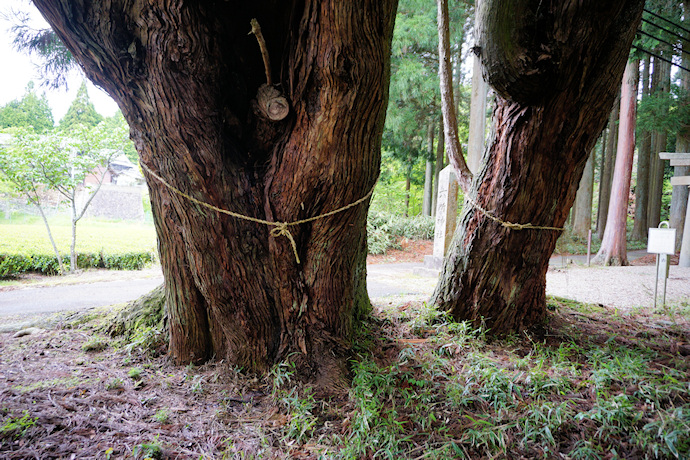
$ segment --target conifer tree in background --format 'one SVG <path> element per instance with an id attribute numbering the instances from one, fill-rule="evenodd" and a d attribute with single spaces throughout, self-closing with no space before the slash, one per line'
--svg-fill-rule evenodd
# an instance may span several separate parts
<path id="1" fill-rule="evenodd" d="M 63 130 L 67 130 L 78 125 L 83 125 L 88 128 L 93 128 L 101 122 L 103 118 L 96 110 L 88 95 L 86 83 L 83 81 L 73 101 L 64 117 L 60 121 L 59 127 Z"/>
<path id="2" fill-rule="evenodd" d="M 52 129 L 54 125 L 53 115 L 45 94 L 38 96 L 36 92 L 32 81 L 27 84 L 25 93 L 22 98 L 12 101 L 8 103 L 0 109 L 0 128 L 17 127 L 32 128 L 37 133 L 42 133 Z"/>

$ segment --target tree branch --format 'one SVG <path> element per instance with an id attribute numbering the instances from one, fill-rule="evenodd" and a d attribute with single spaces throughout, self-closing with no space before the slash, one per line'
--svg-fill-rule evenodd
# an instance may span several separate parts
<path id="1" fill-rule="evenodd" d="M 438 12 L 438 27 L 439 71 L 440 87 L 445 139 L 449 161 L 454 171 L 460 187 L 465 193 L 469 192 L 473 176 L 465 161 L 459 141 L 457 125 L 457 119 L 453 94 L 452 71 L 452 66 L 450 58 L 449 19 L 447 0 L 437 0 Z"/>

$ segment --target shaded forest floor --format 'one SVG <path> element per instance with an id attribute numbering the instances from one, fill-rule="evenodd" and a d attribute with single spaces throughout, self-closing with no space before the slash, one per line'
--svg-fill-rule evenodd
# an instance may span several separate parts
<path id="1" fill-rule="evenodd" d="M 268 376 L 247 375 L 221 361 L 198 367 L 176 367 L 167 360 L 164 337 L 149 327 L 126 339 L 103 334 L 103 310 L 59 317 L 49 326 L 13 334 L 0 334 L 0 459 L 104 458 L 161 458 L 170 459 L 337 458 L 358 459 L 381 458 L 689 458 L 690 444 L 690 305 L 685 303 L 663 312 L 622 314 L 616 309 L 550 298 L 548 321 L 540 331 L 492 341 L 481 328 L 454 322 L 421 302 L 376 304 L 372 317 L 359 328 L 351 368 L 351 387 L 325 397 L 293 379 L 294 370 L 288 362 L 274 368 Z"/>

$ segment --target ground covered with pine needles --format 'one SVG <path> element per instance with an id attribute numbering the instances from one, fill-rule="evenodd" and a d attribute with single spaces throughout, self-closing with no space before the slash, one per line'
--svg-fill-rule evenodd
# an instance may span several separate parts
<path id="1" fill-rule="evenodd" d="M 176 367 L 167 360 L 165 336 L 156 328 L 144 327 L 128 338 L 107 336 L 102 314 L 95 311 L 62 318 L 41 329 L 0 334 L 0 459 L 130 458 L 175 459 L 269 459 L 278 458 L 325 459 L 568 458 L 572 459 L 621 458 L 690 458 L 690 306 L 686 303 L 653 314 L 627 313 L 604 307 L 550 299 L 548 321 L 541 331 L 494 340 L 481 327 L 453 321 L 420 301 L 378 303 L 371 318 L 360 327 L 351 365 L 351 386 L 337 394 L 324 395 L 295 380 L 296 370 L 287 362 L 275 367 L 268 376 L 248 375 L 220 361 L 199 367 Z"/>

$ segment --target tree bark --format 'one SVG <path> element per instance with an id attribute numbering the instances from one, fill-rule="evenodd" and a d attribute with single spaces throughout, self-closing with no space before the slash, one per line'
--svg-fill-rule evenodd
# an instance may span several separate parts
<path id="1" fill-rule="evenodd" d="M 436 151 L 434 174 L 434 189 L 432 199 L 432 216 L 435 217 L 436 213 L 439 184 L 439 175 L 444 166 L 445 146 L 445 138 L 443 130 L 443 119 L 441 118 L 439 122 L 439 136 Z"/>
<path id="2" fill-rule="evenodd" d="M 381 135 L 387 99 L 390 46 L 396 4 L 394 0 L 352 2 L 259 0 L 249 3 L 171 1 L 163 4 L 142 1 L 36 0 L 36 5 L 92 79 L 116 100 L 128 122 L 142 164 L 186 196 L 179 195 L 147 171 L 163 269 L 170 330 L 170 352 L 176 363 L 197 362 L 215 356 L 252 371 L 265 371 L 274 363 L 292 356 L 305 376 L 326 387 L 340 379 L 356 318 L 368 306 L 365 279 L 367 201 L 337 214 L 289 227 L 301 263 L 297 262 L 290 239 L 270 227 L 209 209 L 186 197 L 246 216 L 273 222 L 293 222 L 336 210 L 367 196 L 379 173 Z M 279 122 L 265 117 L 257 101 L 262 87 L 282 93 L 289 105 L 289 115 Z M 251 18 L 258 18 L 274 68 L 266 69 L 255 35 L 248 35 Z M 266 72 L 276 84 L 266 88 Z"/>
<path id="3" fill-rule="evenodd" d="M 579 184 L 573 209 L 574 219 L 573 217 L 572 233 L 586 239 L 591 228 L 592 200 L 593 194 L 593 186 L 594 164 L 595 150 L 593 149 L 587 161 Z"/>
<path id="4" fill-rule="evenodd" d="M 649 227 L 657 227 L 661 220 L 661 212 L 663 189 L 664 161 L 659 158 L 659 152 L 666 151 L 667 137 L 667 130 L 655 131 L 653 138 L 652 150 L 650 160 L 650 172 L 651 170 L 650 182 L 648 220 Z M 659 61 L 658 66 L 655 61 L 654 74 L 658 79 L 656 91 L 666 93 L 670 92 L 670 65 L 663 61 Z M 664 113 L 660 113 L 659 117 L 668 117 L 668 112 Z"/>
<path id="5" fill-rule="evenodd" d="M 597 232 L 599 239 L 603 238 L 604 233 L 607 221 L 609 205 L 611 193 L 611 184 L 613 168 L 616 157 L 616 148 L 618 140 L 618 123 L 620 104 L 619 98 L 617 97 L 613 108 L 609 117 L 608 126 L 609 131 L 603 171 L 601 175 L 599 194 L 599 205 L 597 227 Z"/>
<path id="6" fill-rule="evenodd" d="M 626 231 L 627 215 L 635 142 L 637 84 L 639 80 L 639 61 L 635 60 L 628 63 L 625 69 L 621 91 L 620 121 L 617 152 L 612 187 L 611 199 L 608 212 L 607 223 L 600 249 L 592 262 L 607 265 L 628 265 L 627 254 Z"/>
<path id="7" fill-rule="evenodd" d="M 549 260 L 560 232 L 547 228 L 507 228 L 497 221 L 561 228 L 575 199 L 576 189 L 588 155 L 602 130 L 615 98 L 630 46 L 642 12 L 643 1 L 591 2 L 564 5 L 559 2 L 494 1 L 486 1 L 480 9 L 479 44 L 485 77 L 498 94 L 493 115 L 493 133 L 469 195 L 484 211 L 473 205 L 466 206 L 432 299 L 441 309 L 448 311 L 457 319 L 484 322 L 492 333 L 501 334 L 535 326 L 545 317 L 545 277 Z"/>
<path id="8" fill-rule="evenodd" d="M 407 159 L 406 170 L 405 179 L 406 177 L 405 185 L 404 216 L 409 218 L 410 198 L 411 181 L 412 169 L 412 158 L 410 154 Z"/>
<path id="9" fill-rule="evenodd" d="M 595 230 L 598 230 L 599 220 L 601 212 L 601 200 L 602 196 L 601 192 L 602 184 L 602 178 L 605 167 L 605 163 L 607 152 L 607 148 L 610 129 L 608 125 L 602 130 L 601 141 L 601 155 L 599 161 L 599 183 L 597 197 L 597 213 L 595 219 L 594 226 L 595 224 Z"/>
<path id="10" fill-rule="evenodd" d="M 427 153 L 427 158 L 425 162 L 425 176 L 423 196 L 423 202 L 422 215 L 427 216 L 431 216 L 432 214 L 431 208 L 432 204 L 433 186 L 433 165 L 432 160 L 434 156 L 434 133 L 435 135 L 434 123 L 430 121 L 428 127 L 427 140 L 428 138 Z"/>
<path id="11" fill-rule="evenodd" d="M 635 193 L 635 211 L 634 224 L 631 238 L 638 241 L 646 241 L 648 232 L 647 213 L 649 202 L 649 185 L 651 146 L 651 133 L 645 129 L 640 130 L 640 138 L 638 150 L 638 156 L 637 171 Z M 644 69 L 642 79 L 642 95 L 643 99 L 649 96 L 650 92 L 649 86 L 651 58 L 647 57 L 644 62 Z"/>

